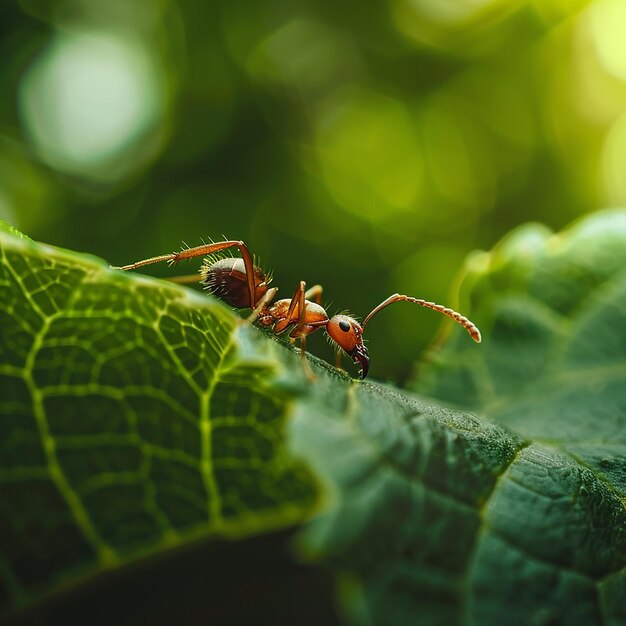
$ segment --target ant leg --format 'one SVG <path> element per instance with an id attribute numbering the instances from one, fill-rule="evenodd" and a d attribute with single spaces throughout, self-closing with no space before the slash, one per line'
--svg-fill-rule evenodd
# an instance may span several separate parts
<path id="1" fill-rule="evenodd" d="M 298 334 L 305 326 L 306 307 L 305 304 L 305 292 L 306 282 L 301 280 L 293 295 L 286 317 L 287 320 L 291 321 L 296 308 L 298 307 L 298 319 L 297 324 L 290 334 L 290 338 L 298 338 L 300 341 L 300 353 L 306 377 L 310 381 L 314 381 L 315 377 L 310 367 L 306 358 L 306 334 Z"/>
<path id="2" fill-rule="evenodd" d="M 341 364 L 342 352 L 341 350 L 337 350 L 336 355 L 336 361 L 335 365 L 336 369 L 341 369 Z"/>
<path id="3" fill-rule="evenodd" d="M 250 323 L 254 323 L 258 317 L 260 312 L 272 301 L 278 290 L 278 288 L 274 287 L 269 289 L 265 294 L 259 301 L 257 305 L 250 315 L 245 320 Z"/>
<path id="4" fill-rule="evenodd" d="M 314 301 L 316 303 L 321 305 L 323 287 L 319 284 L 312 287 L 305 292 L 304 297 L 305 299 Z"/>
<path id="5" fill-rule="evenodd" d="M 143 266 L 163 261 L 167 261 L 170 264 L 175 264 L 182 260 L 202 256 L 207 256 L 226 249 L 234 247 L 238 248 L 243 259 L 246 272 L 246 276 L 249 295 L 250 308 L 256 308 L 254 274 L 254 265 L 252 257 L 246 245 L 243 241 L 236 241 L 234 240 L 202 245 L 172 253 L 149 258 L 134 263 L 119 267 L 112 266 L 112 269 L 127 270 L 133 270 Z"/>
<path id="6" fill-rule="evenodd" d="M 306 285 L 305 281 L 300 281 L 300 282 L 294 293 L 287 312 L 286 318 L 290 323 L 297 305 L 298 309 L 298 322 L 295 330 L 300 330 L 305 326 L 304 322 L 306 310 L 305 305 L 305 291 Z"/>
<path id="7" fill-rule="evenodd" d="M 301 360 L 305 374 L 309 382 L 314 382 L 316 378 L 311 369 L 306 356 L 306 335 L 299 336 L 300 342 L 300 352 Z"/>

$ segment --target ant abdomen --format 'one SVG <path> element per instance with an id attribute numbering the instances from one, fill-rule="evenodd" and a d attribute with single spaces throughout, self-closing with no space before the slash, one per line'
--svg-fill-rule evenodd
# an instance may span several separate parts
<path id="1" fill-rule="evenodd" d="M 245 265 L 242 258 L 224 258 L 213 262 L 208 257 L 203 264 L 200 271 L 202 277 L 201 282 L 205 289 L 231 306 L 237 308 L 254 308 L 250 301 Z M 257 301 L 264 296 L 268 288 L 266 281 L 266 276 L 261 268 L 254 266 L 255 297 Z"/>

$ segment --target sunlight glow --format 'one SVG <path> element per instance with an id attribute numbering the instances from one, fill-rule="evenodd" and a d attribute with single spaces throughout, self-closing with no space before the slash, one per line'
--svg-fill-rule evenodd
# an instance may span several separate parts
<path id="1" fill-rule="evenodd" d="M 152 62 L 140 42 L 129 37 L 122 38 L 109 33 L 60 33 L 52 44 L 35 62 L 25 75 L 20 86 L 19 100 L 24 125 L 34 144 L 44 160 L 57 169 L 70 173 L 97 177 L 108 169 L 122 175 L 137 165 L 126 160 L 120 161 L 126 150 L 158 121 L 162 114 L 164 106 L 163 86 Z"/>
<path id="2" fill-rule="evenodd" d="M 625 37 L 626 15 L 626 3 L 622 0 L 603 0 L 595 3 L 590 9 L 591 29 L 593 38 L 599 58 L 606 71 L 621 80 L 626 81 L 626 42 Z"/>
<path id="3" fill-rule="evenodd" d="M 602 158 L 604 181 L 609 202 L 615 205 L 626 204 L 626 178 L 624 175 L 624 165 L 626 162 L 626 114 L 623 114 L 615 123 L 607 134 L 603 147 Z"/>

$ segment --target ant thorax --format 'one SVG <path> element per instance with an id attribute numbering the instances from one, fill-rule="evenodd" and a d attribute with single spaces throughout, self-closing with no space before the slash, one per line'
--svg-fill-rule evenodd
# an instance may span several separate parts
<path id="1" fill-rule="evenodd" d="M 274 332 L 278 334 L 297 324 L 299 317 L 299 312 L 297 309 L 289 316 L 290 299 L 282 299 L 277 301 L 268 308 L 265 316 L 264 325 L 273 325 Z M 291 337 L 297 337 L 310 334 L 319 328 L 321 323 L 327 322 L 328 318 L 326 311 L 321 305 L 304 299 L 304 314 L 302 318 L 302 327 Z"/>
<path id="2" fill-rule="evenodd" d="M 200 269 L 201 283 L 209 292 L 235 308 L 254 308 L 250 301 L 246 278 L 245 264 L 241 258 L 232 258 L 228 257 L 215 260 L 215 257 L 206 257 Z M 254 279 L 256 291 L 256 300 L 260 299 L 268 289 L 267 285 L 268 281 L 265 272 L 260 268 L 254 265 Z"/>

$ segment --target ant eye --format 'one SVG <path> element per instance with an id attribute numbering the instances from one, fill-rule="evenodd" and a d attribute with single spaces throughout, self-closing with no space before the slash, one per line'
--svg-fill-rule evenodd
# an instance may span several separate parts
<path id="1" fill-rule="evenodd" d="M 342 321 L 339 322 L 339 327 L 342 331 L 347 332 L 350 330 L 350 324 L 347 322 L 342 320 Z"/>

